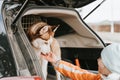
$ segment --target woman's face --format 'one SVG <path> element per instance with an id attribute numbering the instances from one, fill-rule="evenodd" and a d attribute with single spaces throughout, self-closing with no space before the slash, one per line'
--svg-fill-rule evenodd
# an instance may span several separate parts
<path id="1" fill-rule="evenodd" d="M 99 58 L 97 59 L 98 63 L 98 70 L 100 74 L 101 72 L 101 74 L 106 76 L 110 74 L 111 72 L 107 69 L 103 63 L 101 58 Z"/>

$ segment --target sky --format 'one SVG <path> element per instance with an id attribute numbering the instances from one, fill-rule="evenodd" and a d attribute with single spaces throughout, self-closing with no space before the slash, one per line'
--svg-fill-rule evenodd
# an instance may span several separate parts
<path id="1" fill-rule="evenodd" d="M 90 22 L 96 22 L 107 21 L 105 20 L 110 21 L 120 21 L 120 0 L 105 0 L 105 2 L 98 8 L 88 17 L 85 19 L 85 21 Z M 83 15 L 81 16 L 84 17 L 93 9 L 101 2 L 103 1 L 101 0 L 96 0 L 95 2 L 91 3 L 88 5 L 80 9 L 82 9 L 82 12 L 79 14 Z"/>

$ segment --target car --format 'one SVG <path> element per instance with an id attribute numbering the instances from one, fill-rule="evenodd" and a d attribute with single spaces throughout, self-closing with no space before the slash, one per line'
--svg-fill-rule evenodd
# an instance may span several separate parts
<path id="1" fill-rule="evenodd" d="M 0 24 L 1 22 L 0 29 L 1 27 L 0 34 L 0 75 L 1 79 L 3 78 L 10 77 L 10 79 L 14 78 L 15 76 L 19 78 L 19 76 L 38 76 L 43 80 L 44 80 L 43 74 L 41 70 L 41 65 L 40 65 L 36 55 L 34 55 L 34 52 L 26 34 L 26 32 L 30 26 L 34 23 L 38 21 L 46 21 L 48 24 L 53 25 L 59 25 L 58 29 L 56 31 L 54 36 L 58 41 L 60 45 L 61 53 L 61 57 L 62 59 L 80 67 L 88 70 L 92 72 L 97 73 L 97 59 L 100 55 L 101 50 L 106 46 L 106 45 L 101 38 L 97 35 L 93 29 L 92 29 L 84 22 L 76 8 L 80 7 L 79 8 L 91 3 L 95 1 L 96 0 L 45 0 L 1 0 L 1 5 Z M 56 80 L 55 76 L 55 72 L 52 65 L 49 62 L 48 67 L 48 79 Z M 29 79 L 24 78 L 27 80 Z"/>

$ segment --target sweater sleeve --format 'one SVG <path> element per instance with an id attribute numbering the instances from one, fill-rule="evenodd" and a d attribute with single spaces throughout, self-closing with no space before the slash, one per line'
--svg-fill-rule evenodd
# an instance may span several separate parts
<path id="1" fill-rule="evenodd" d="M 54 64 L 56 70 L 57 70 L 65 76 L 71 78 L 73 80 L 101 80 L 101 78 L 100 74 L 97 74 L 91 73 L 86 70 L 82 69 L 79 67 L 67 62 L 61 60 L 57 62 L 55 66 Z"/>

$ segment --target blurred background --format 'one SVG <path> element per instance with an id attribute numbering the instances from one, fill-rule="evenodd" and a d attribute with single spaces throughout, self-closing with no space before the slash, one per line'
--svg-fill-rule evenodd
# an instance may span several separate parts
<path id="1" fill-rule="evenodd" d="M 86 6 L 79 9 L 78 10 L 80 13 L 83 19 L 91 28 L 95 30 L 98 34 L 104 41 L 109 43 L 114 42 L 119 42 L 120 44 L 120 37 L 119 39 L 120 35 L 120 7 L 119 2 L 120 4 L 120 0 L 97 0 L 93 2 Z M 96 6 L 101 5 L 98 7 Z M 91 11 L 92 13 L 90 13 Z M 92 11 L 93 9 L 93 12 Z M 87 16 L 88 15 L 90 16 Z"/>

